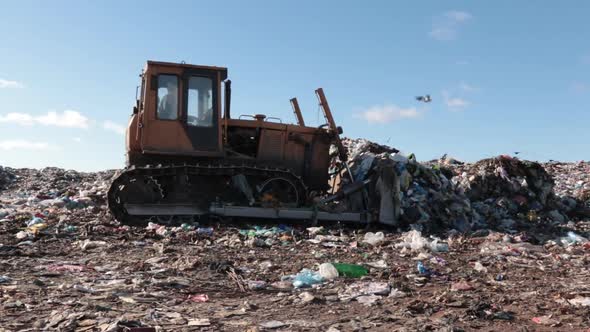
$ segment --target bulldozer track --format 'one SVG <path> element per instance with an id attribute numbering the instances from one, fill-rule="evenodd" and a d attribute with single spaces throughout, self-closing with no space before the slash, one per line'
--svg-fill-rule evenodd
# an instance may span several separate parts
<path id="1" fill-rule="evenodd" d="M 174 164 L 166 165 L 160 164 L 156 165 L 132 166 L 125 168 L 112 182 L 108 192 L 108 207 L 114 217 L 123 224 L 139 225 L 144 226 L 151 220 L 155 220 L 154 216 L 143 216 L 139 217 L 129 215 L 124 205 L 125 201 L 119 197 L 125 186 L 131 183 L 133 179 L 142 178 L 149 179 L 151 184 L 155 187 L 152 191 L 160 195 L 160 199 L 164 199 L 166 194 L 161 185 L 162 180 L 169 180 L 181 176 L 197 176 L 218 177 L 222 180 L 235 175 L 242 174 L 248 178 L 256 177 L 267 180 L 278 177 L 289 180 L 297 186 L 298 196 L 306 198 L 308 189 L 301 177 L 293 173 L 291 170 L 283 168 L 261 167 L 251 165 L 225 164 L 186 164 L 178 165 Z M 210 202 L 213 203 L 217 197 L 210 197 Z M 190 188 L 175 188 L 178 190 L 186 190 Z"/>

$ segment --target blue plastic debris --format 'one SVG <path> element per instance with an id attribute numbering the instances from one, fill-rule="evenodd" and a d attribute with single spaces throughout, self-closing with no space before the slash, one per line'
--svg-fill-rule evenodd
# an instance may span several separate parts
<path id="1" fill-rule="evenodd" d="M 317 272 L 307 269 L 302 269 L 298 274 L 293 277 L 293 286 L 296 288 L 301 288 L 310 287 L 315 284 L 319 284 L 323 282 L 324 278 Z"/>
<path id="2" fill-rule="evenodd" d="M 431 274 L 430 268 L 429 270 L 420 260 L 417 264 L 417 269 L 420 275 L 424 275 L 427 276 Z"/>

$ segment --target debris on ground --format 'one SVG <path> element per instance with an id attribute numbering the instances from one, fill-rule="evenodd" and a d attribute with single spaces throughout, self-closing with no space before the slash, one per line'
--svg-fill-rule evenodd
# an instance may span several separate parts
<path id="1" fill-rule="evenodd" d="M 381 180 L 379 188 L 369 186 L 368 191 L 388 193 L 391 203 L 390 228 L 371 225 L 366 229 L 334 223 L 320 225 L 247 222 L 234 223 L 188 218 L 179 226 L 166 225 L 166 220 L 154 220 L 145 228 L 125 226 L 114 220 L 106 208 L 105 193 L 116 171 L 88 173 L 52 168 L 36 170 L 0 167 L 0 324 L 5 331 L 38 330 L 87 331 L 173 331 L 194 330 L 223 331 L 304 330 L 336 331 L 389 330 L 393 324 L 403 330 L 585 330 L 589 328 L 590 216 L 590 163 L 533 163 L 502 155 L 475 163 L 464 163 L 449 157 L 422 163 L 413 155 L 364 140 L 343 140 L 351 155 L 351 169 L 357 178 Z M 389 186 L 382 184 L 389 175 Z"/>

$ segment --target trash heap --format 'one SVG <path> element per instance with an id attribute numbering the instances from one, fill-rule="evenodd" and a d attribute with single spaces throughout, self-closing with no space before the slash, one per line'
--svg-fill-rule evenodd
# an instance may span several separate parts
<path id="1" fill-rule="evenodd" d="M 4 189 L 11 183 L 15 180 L 14 170 L 10 168 L 0 166 L 0 190 Z"/>
<path id="2" fill-rule="evenodd" d="M 554 194 L 554 182 L 551 176 L 539 163 L 521 160 L 508 156 L 497 156 L 499 157 L 485 159 L 472 164 L 453 166 L 456 176 L 451 179 L 459 190 L 468 197 L 475 212 L 494 227 L 506 231 L 517 231 L 520 222 L 535 222 L 542 218 L 561 223 L 567 221 L 567 217 L 564 212 L 568 211 L 568 204 L 574 207 L 576 203 L 570 202 L 561 203 Z"/>
<path id="3" fill-rule="evenodd" d="M 389 153 L 398 153 L 399 150 L 385 145 L 381 145 L 362 138 L 356 139 L 343 138 L 342 142 L 344 146 L 347 150 L 350 157 L 352 159 L 363 153 L 369 152 L 374 154 Z"/>
<path id="4" fill-rule="evenodd" d="M 374 210 L 380 209 L 381 222 L 394 226 L 401 227 L 410 225 L 414 228 L 428 232 L 435 232 L 452 228 L 462 231 L 483 227 L 484 222 L 472 209 L 468 197 L 458 189 L 449 176 L 439 165 L 431 165 L 418 162 L 413 154 L 406 155 L 395 149 L 362 140 L 344 139 L 343 144 L 349 151 L 350 168 L 356 182 L 367 179 L 372 180 L 367 189 L 370 208 Z M 381 209 L 385 204 L 386 210 Z"/>
<path id="5" fill-rule="evenodd" d="M 563 197 L 571 197 L 589 206 L 590 206 L 590 162 L 581 161 L 574 163 L 550 162 L 544 164 L 545 170 L 553 176 L 555 183 L 554 192 L 555 190 L 556 195 Z"/>
<path id="6" fill-rule="evenodd" d="M 540 163 L 520 160 L 509 156 L 501 156 L 485 159 L 472 164 L 464 163 L 445 156 L 439 160 L 422 163 L 418 162 L 413 154 L 406 155 L 395 149 L 369 142 L 363 139 L 344 139 L 343 144 L 349 151 L 349 165 L 355 181 L 372 179 L 367 188 L 370 209 L 380 209 L 380 222 L 400 227 L 408 226 L 426 232 L 436 232 L 452 229 L 463 232 L 489 228 L 512 232 L 531 226 L 533 222 L 542 221 L 562 223 L 582 216 L 580 207 L 589 192 L 588 163 L 568 164 L 552 164 L 556 174 L 559 191 L 555 194 L 553 177 Z M 359 195 L 349 200 L 347 207 L 354 209 L 361 205 Z M 352 182 L 343 177 L 342 184 Z M 573 172 L 574 179 L 568 172 Z"/>
<path id="7" fill-rule="evenodd" d="M 110 171 L 94 173 L 84 173 L 56 168 L 45 168 L 40 170 L 28 169 L 11 169 L 0 174 L 9 174 L 11 181 L 6 184 L 5 190 L 0 191 L 0 229 L 15 223 L 23 228 L 14 235 L 21 240 L 34 240 L 40 232 L 50 226 L 57 228 L 53 231 L 65 233 L 72 231 L 75 227 L 71 224 L 74 220 L 104 217 L 108 216 L 105 196 L 114 171 Z"/>
<path id="8" fill-rule="evenodd" d="M 454 172 L 461 173 L 452 179 L 470 200 L 481 201 L 506 197 L 512 198 L 516 204 L 528 206 L 533 209 L 538 210 L 547 203 L 549 196 L 553 194 L 554 181 L 540 163 L 520 160 L 509 156 L 497 156 L 499 157 L 485 159 L 469 165 L 457 166 Z"/>

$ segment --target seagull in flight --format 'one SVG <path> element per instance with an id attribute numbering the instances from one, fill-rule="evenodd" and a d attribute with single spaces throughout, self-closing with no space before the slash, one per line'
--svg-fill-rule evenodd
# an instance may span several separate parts
<path id="1" fill-rule="evenodd" d="M 417 101 L 421 101 L 427 103 L 431 102 L 432 100 L 430 96 L 430 95 L 426 94 L 428 95 L 422 96 L 417 96 L 416 99 Z"/>

